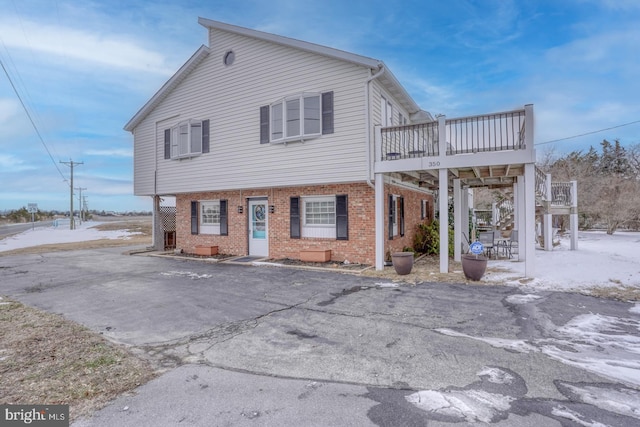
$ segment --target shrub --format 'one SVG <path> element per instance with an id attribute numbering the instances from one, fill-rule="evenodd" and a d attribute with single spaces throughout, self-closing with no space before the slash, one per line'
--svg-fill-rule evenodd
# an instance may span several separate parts
<path id="1" fill-rule="evenodd" d="M 439 255 L 440 242 L 439 227 L 439 220 L 432 220 L 432 221 L 419 224 L 414 238 L 414 248 L 416 252 L 431 255 Z M 453 257 L 454 239 L 453 229 L 449 227 L 448 234 L 448 255 Z"/>

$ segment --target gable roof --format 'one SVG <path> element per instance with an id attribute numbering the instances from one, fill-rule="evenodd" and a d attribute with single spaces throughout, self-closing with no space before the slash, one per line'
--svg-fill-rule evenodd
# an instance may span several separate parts
<path id="1" fill-rule="evenodd" d="M 189 59 L 155 94 L 130 120 L 125 126 L 124 130 L 132 132 L 135 127 L 182 81 L 194 69 L 209 55 L 210 49 L 203 44 Z"/>
<path id="2" fill-rule="evenodd" d="M 389 69 L 382 61 L 372 58 L 321 45 L 264 32 L 237 26 L 200 17 L 198 23 L 209 29 L 216 29 L 294 48 L 335 59 L 350 62 L 370 69 L 374 72 L 384 70 L 377 79 L 405 109 L 417 120 L 434 120 L 429 113 L 420 109 Z M 160 89 L 133 117 L 125 126 L 124 130 L 132 132 L 139 123 L 210 53 L 209 48 L 203 45 L 194 54 Z"/>

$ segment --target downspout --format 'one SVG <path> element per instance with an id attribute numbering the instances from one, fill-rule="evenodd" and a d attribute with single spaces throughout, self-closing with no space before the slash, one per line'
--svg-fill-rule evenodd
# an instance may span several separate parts
<path id="1" fill-rule="evenodd" d="M 366 128 L 365 139 L 366 147 L 367 169 L 367 177 L 366 182 L 370 187 L 375 189 L 375 187 L 371 180 L 372 171 L 371 152 L 371 117 L 370 94 L 370 82 L 375 79 L 383 75 L 385 71 L 384 65 L 380 64 L 379 66 L 379 70 L 368 78 L 365 83 L 365 93 L 366 115 Z"/>

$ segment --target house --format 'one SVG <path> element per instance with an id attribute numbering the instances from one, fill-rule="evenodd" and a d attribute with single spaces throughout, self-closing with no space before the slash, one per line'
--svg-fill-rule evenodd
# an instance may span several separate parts
<path id="1" fill-rule="evenodd" d="M 191 254 L 203 246 L 215 246 L 224 254 L 297 259 L 315 250 L 332 260 L 369 264 L 382 268 L 385 255 L 412 245 L 416 226 L 439 210 L 445 212 L 452 188 L 456 212 L 456 260 L 464 248 L 461 229 L 468 214 L 468 189 L 478 185 L 509 186 L 519 193 L 517 216 L 522 225 L 534 223 L 535 155 L 533 148 L 533 107 L 511 112 L 451 120 L 433 117 L 418 106 L 382 61 L 319 45 L 201 18 L 197 21 L 209 31 L 209 46 L 202 46 L 124 126 L 134 136 L 134 194 L 154 198 L 154 246 L 161 250 L 165 243 L 159 214 L 161 197 L 176 197 L 175 246 Z M 523 229 L 521 252 L 532 272 L 534 237 Z M 441 221 L 440 241 L 443 248 L 448 247 L 447 220 Z M 448 271 L 447 250 L 441 251 L 441 271 Z"/>

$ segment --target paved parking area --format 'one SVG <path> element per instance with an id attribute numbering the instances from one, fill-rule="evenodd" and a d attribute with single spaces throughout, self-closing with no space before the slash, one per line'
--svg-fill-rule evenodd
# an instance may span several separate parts
<path id="1" fill-rule="evenodd" d="M 632 304 L 566 293 L 524 291 L 513 287 L 427 283 L 412 285 L 353 275 L 282 268 L 203 263 L 195 260 L 123 255 L 120 248 L 87 251 L 0 257 L 0 293 L 27 304 L 61 314 L 136 350 L 166 369 L 166 373 L 129 396 L 122 397 L 78 426 L 137 425 L 380 425 L 448 425 L 452 422 L 474 422 L 508 426 L 598 425 L 627 426 L 640 424 L 640 364 L 637 360 L 637 345 L 640 341 L 640 310 Z"/>

